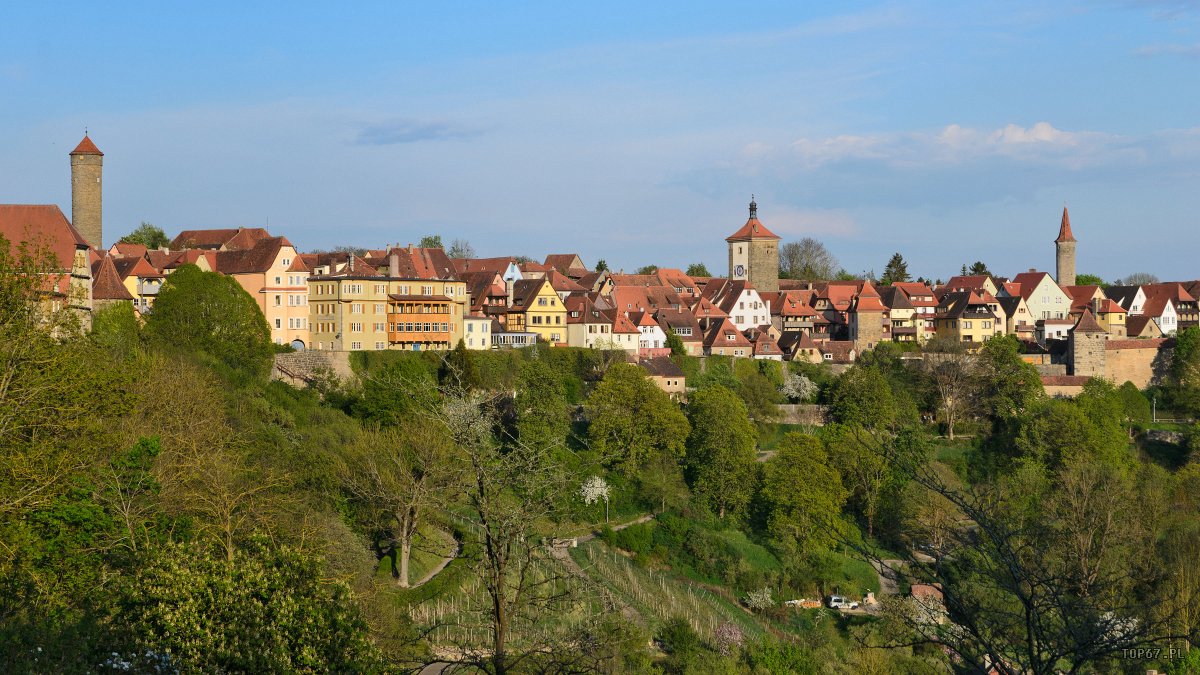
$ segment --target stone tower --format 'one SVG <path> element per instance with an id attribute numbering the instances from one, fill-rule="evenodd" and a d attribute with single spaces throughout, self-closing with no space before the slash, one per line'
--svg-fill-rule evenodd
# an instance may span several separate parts
<path id="1" fill-rule="evenodd" d="M 749 205 L 749 219 L 740 229 L 726 239 L 729 247 L 729 278 L 735 280 L 748 280 L 759 292 L 779 292 L 779 237 L 771 232 L 758 220 L 756 202 L 752 199 Z"/>
<path id="2" fill-rule="evenodd" d="M 103 154 L 85 133 L 84 138 L 70 155 L 72 180 L 72 224 L 89 244 L 98 250 L 103 248 L 102 223 L 102 184 Z"/>
<path id="3" fill-rule="evenodd" d="M 1069 334 L 1069 350 L 1072 375 L 1104 378 L 1106 371 L 1106 347 L 1107 333 L 1096 321 L 1090 309 L 1086 309 Z"/>
<path id="4" fill-rule="evenodd" d="M 856 351 L 860 354 L 877 346 L 884 338 L 883 319 L 886 308 L 882 303 L 880 295 L 871 283 L 866 281 L 854 301 L 849 311 L 850 337 Z"/>
<path id="5" fill-rule="evenodd" d="M 1076 281 L 1076 245 L 1077 241 L 1074 237 L 1071 228 L 1067 207 L 1064 206 L 1059 234 L 1056 240 L 1056 280 L 1059 286 L 1074 286 Z"/>

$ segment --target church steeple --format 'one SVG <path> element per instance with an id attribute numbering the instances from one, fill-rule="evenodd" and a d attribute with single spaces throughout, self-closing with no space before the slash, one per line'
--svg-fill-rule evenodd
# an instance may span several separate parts
<path id="1" fill-rule="evenodd" d="M 749 218 L 752 220 L 757 220 L 757 205 L 753 194 L 752 199 L 749 205 Z"/>

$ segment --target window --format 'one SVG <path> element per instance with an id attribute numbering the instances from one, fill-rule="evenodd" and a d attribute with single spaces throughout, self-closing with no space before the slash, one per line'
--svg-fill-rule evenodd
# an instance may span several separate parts
<path id="1" fill-rule="evenodd" d="M 276 276 L 275 278 L 274 276 L 275 284 L 276 286 L 281 285 L 282 281 L 280 276 Z"/>
<path id="2" fill-rule="evenodd" d="M 467 326 L 467 332 L 469 333 L 473 333 L 474 331 L 474 323 L 468 323 Z"/>
<path id="3" fill-rule="evenodd" d="M 361 350 L 362 348 L 362 343 L 360 342 L 352 342 L 351 345 L 351 349 L 354 350 Z"/>
<path id="4" fill-rule="evenodd" d="M 275 328 L 279 330 L 282 326 L 281 325 L 281 319 L 276 317 L 275 322 Z"/>
<path id="5" fill-rule="evenodd" d="M 386 343 L 384 342 L 376 342 L 375 345 L 375 349 L 378 350 L 382 350 L 386 349 Z"/>
<path id="6" fill-rule="evenodd" d="M 275 294 L 274 297 L 274 305 L 277 306 L 281 306 L 282 302 L 282 296 L 279 294 Z"/>
<path id="7" fill-rule="evenodd" d="M 374 308 L 375 310 L 374 314 L 386 314 L 386 309 L 383 304 L 376 304 Z"/>
<path id="8" fill-rule="evenodd" d="M 350 323 L 350 332 L 363 332 L 363 323 Z"/>
<path id="9" fill-rule="evenodd" d="M 538 305 L 541 306 L 547 306 L 548 304 L 548 299 L 543 297 L 544 298 L 538 298 Z"/>
<path id="10" fill-rule="evenodd" d="M 963 323 L 963 327 L 967 329 L 971 329 L 973 326 L 973 322 L 971 321 L 964 321 Z"/>
<path id="11" fill-rule="evenodd" d="M 433 286 L 422 286 L 422 295 L 429 296 L 433 294 Z"/>
<path id="12" fill-rule="evenodd" d="M 992 322 L 990 321 L 986 321 L 986 320 L 982 322 L 982 328 L 987 329 L 993 328 L 992 327 Z"/>
<path id="13" fill-rule="evenodd" d="M 290 266 L 292 260 L 288 258 L 284 258 L 282 261 L 282 265 L 286 266 Z"/>
<path id="14" fill-rule="evenodd" d="M 374 287 L 374 293 L 378 294 L 382 294 L 386 293 L 386 285 L 380 284 L 375 284 Z"/>
<path id="15" fill-rule="evenodd" d="M 363 303 L 351 303 L 351 314 L 363 314 Z"/>
<path id="16" fill-rule="evenodd" d="M 561 322 L 562 317 L 557 315 L 555 317 L 555 324 L 557 325 L 561 325 L 562 321 Z"/>
<path id="17" fill-rule="evenodd" d="M 385 324 L 381 322 L 378 322 L 373 324 L 374 331 L 379 332 L 383 332 L 385 328 Z"/>

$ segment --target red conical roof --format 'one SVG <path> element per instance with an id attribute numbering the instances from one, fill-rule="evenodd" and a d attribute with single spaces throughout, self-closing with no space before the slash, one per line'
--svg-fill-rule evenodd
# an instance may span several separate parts
<path id="1" fill-rule="evenodd" d="M 103 156 L 103 154 L 86 134 L 76 148 L 69 154 L 74 155 L 96 155 Z"/>
<path id="2" fill-rule="evenodd" d="M 757 219 L 757 207 L 756 202 L 752 199 L 750 205 L 750 216 L 746 224 L 726 239 L 727 242 L 756 239 L 773 239 L 778 240 L 781 238 L 770 231 Z"/>
<path id="3" fill-rule="evenodd" d="M 1056 243 L 1065 242 L 1075 242 L 1076 240 L 1073 235 L 1071 228 L 1068 211 L 1066 205 L 1064 208 L 1058 237 L 1055 241 Z"/>

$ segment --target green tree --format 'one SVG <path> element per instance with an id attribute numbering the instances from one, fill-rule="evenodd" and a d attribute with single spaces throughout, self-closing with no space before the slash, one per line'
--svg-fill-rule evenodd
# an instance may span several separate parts
<path id="1" fill-rule="evenodd" d="M 890 441 L 881 430 L 878 436 L 861 426 L 835 424 L 826 428 L 824 440 L 830 456 L 842 477 L 845 485 L 850 491 L 860 513 L 866 522 L 868 535 L 874 536 L 876 519 L 885 490 L 893 478 L 893 471 L 887 459 L 884 449 Z"/>
<path id="2" fill-rule="evenodd" d="M 1177 405 L 1195 415 L 1200 415 L 1200 328 L 1193 326 L 1178 332 L 1171 368 L 1171 383 L 1174 390 L 1174 397 Z"/>
<path id="3" fill-rule="evenodd" d="M 363 377 L 363 395 L 354 405 L 354 415 L 385 426 L 398 425 L 434 405 L 437 394 L 437 384 L 430 370 L 418 356 L 404 353 L 400 358 Z"/>
<path id="4" fill-rule="evenodd" d="M 991 276 L 991 273 L 986 265 L 981 261 L 976 261 L 968 268 L 966 274 L 974 276 Z"/>
<path id="5" fill-rule="evenodd" d="M 167 278 L 155 302 L 154 311 L 146 322 L 145 331 L 150 339 L 160 345 L 205 353 L 237 371 L 242 371 L 256 377 L 265 376 L 271 365 L 273 354 L 269 327 L 257 303 L 233 278 L 214 272 L 206 272 L 191 264 L 181 266 Z"/>
<path id="6" fill-rule="evenodd" d="M 347 450 L 342 475 L 353 506 L 372 537 L 376 552 L 391 559 L 393 575 L 401 587 L 409 587 L 409 564 L 414 538 L 441 506 L 448 502 L 461 482 L 461 462 L 454 455 L 451 445 L 440 430 L 416 417 L 401 427 L 392 427 L 376 432 L 366 432 L 359 441 Z"/>
<path id="7" fill-rule="evenodd" d="M 418 245 L 421 248 L 443 248 L 443 244 L 441 235 L 426 235 L 421 238 Z"/>
<path id="8" fill-rule="evenodd" d="M 833 384 L 829 411 L 832 418 L 840 424 L 861 426 L 868 429 L 880 429 L 890 427 L 896 416 L 896 404 L 890 387 L 887 381 L 877 368 L 856 365 L 848 370 Z"/>
<path id="9" fill-rule="evenodd" d="M 144 221 L 130 233 L 119 239 L 119 243 L 139 244 L 143 245 L 152 250 L 167 247 L 170 241 L 161 228 Z"/>
<path id="10" fill-rule="evenodd" d="M 687 442 L 686 467 L 694 494 L 716 512 L 721 520 L 729 513 L 739 513 L 749 502 L 753 494 L 755 473 L 755 452 L 757 433 L 749 418 L 745 405 L 734 392 L 724 387 L 716 386 L 696 392 L 688 403 L 688 416 L 691 427 Z"/>
<path id="11" fill-rule="evenodd" d="M 93 342 L 121 357 L 127 358 L 133 355 L 140 342 L 140 327 L 131 303 L 122 302 L 106 306 L 93 312 L 92 330 L 89 336 Z"/>
<path id="12" fill-rule="evenodd" d="M 592 449 L 599 453 L 604 462 L 618 468 L 627 476 L 637 475 L 638 468 L 657 455 L 682 458 L 690 428 L 687 419 L 668 395 L 647 378 L 641 368 L 631 364 L 617 363 L 610 368 L 587 401 L 586 407 L 590 421 L 588 435 Z"/>
<path id="13" fill-rule="evenodd" d="M 1150 401 L 1146 397 L 1132 382 L 1127 381 L 1117 389 L 1121 404 L 1121 412 L 1123 420 L 1128 429 L 1129 438 L 1133 437 L 1135 425 L 1143 425 L 1150 422 L 1152 413 Z"/>
<path id="14" fill-rule="evenodd" d="M 884 285 L 891 285 L 898 282 L 907 282 L 912 280 L 907 268 L 907 263 L 898 251 L 890 258 L 880 279 L 880 283 Z"/>
<path id="15" fill-rule="evenodd" d="M 1079 274 L 1076 278 L 1076 285 L 1085 286 L 1108 286 L 1101 277 L 1091 274 Z"/>
<path id="16" fill-rule="evenodd" d="M 122 589 L 114 622 L 121 643 L 127 646 L 116 658 L 134 664 L 134 670 L 153 672 L 156 664 L 195 672 L 359 672 L 379 667 L 378 656 L 366 638 L 365 625 L 344 585 L 323 583 L 321 570 L 314 560 L 290 549 L 256 549 L 231 561 L 212 556 L 202 548 L 180 545 L 167 547 Z"/>
<path id="17" fill-rule="evenodd" d="M 658 266 L 653 264 L 649 264 L 641 267 L 636 270 L 636 274 L 641 275 L 650 275 L 655 274 L 658 270 Z"/>
<path id="18" fill-rule="evenodd" d="M 688 276 L 695 277 L 712 277 L 712 275 L 704 263 L 694 263 L 689 265 L 685 272 Z"/>
<path id="19" fill-rule="evenodd" d="M 455 348 L 446 354 L 439 369 L 439 383 L 443 386 L 451 386 L 466 389 L 472 389 L 482 385 L 482 377 L 475 356 L 467 348 L 464 341 L 461 337 Z"/>
<path id="20" fill-rule="evenodd" d="M 673 329 L 669 329 L 666 338 L 666 345 L 671 351 L 671 356 L 687 356 L 687 350 L 681 338 Z"/>
<path id="21" fill-rule="evenodd" d="M 570 428 L 570 412 L 562 380 L 544 360 L 534 359 L 522 363 L 519 374 L 513 402 L 514 410 L 513 429 L 517 440 L 526 446 L 544 449 L 564 447 Z"/>
<path id="22" fill-rule="evenodd" d="M 785 435 L 778 446 L 777 454 L 764 464 L 761 493 L 764 503 L 767 531 L 777 549 L 787 555 L 794 555 L 835 544 L 835 528 L 848 495 L 839 473 L 832 465 L 820 440 L 812 436 L 793 432 Z"/>
<path id="23" fill-rule="evenodd" d="M 599 259 L 596 264 L 595 269 L 596 272 L 608 271 L 609 267 L 605 259 Z"/>

